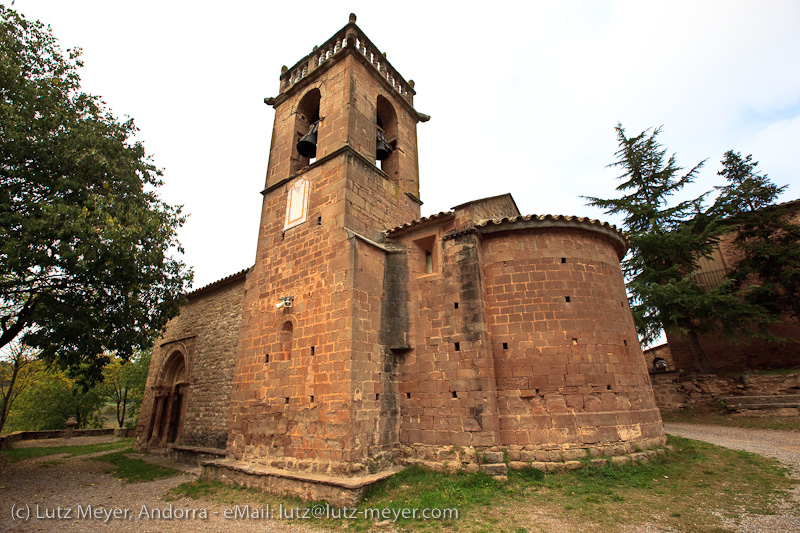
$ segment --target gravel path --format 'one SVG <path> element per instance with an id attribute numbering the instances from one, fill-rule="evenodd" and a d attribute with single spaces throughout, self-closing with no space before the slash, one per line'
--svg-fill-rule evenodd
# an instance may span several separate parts
<path id="1" fill-rule="evenodd" d="M 664 423 L 664 429 L 669 434 L 704 441 L 723 447 L 746 451 L 777 459 L 791 470 L 791 476 L 796 479 L 800 479 L 800 433 L 791 431 L 757 429 L 683 423 Z M 800 531 L 800 485 L 792 489 L 792 503 L 788 502 L 782 506 L 782 513 L 767 516 L 742 514 L 736 521 L 722 519 L 726 527 L 733 528 L 736 532 L 758 533 L 767 531 L 777 533 L 795 533 Z"/>

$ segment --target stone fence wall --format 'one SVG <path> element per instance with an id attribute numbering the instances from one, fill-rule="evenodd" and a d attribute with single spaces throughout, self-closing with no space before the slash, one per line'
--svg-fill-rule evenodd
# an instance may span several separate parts
<path id="1" fill-rule="evenodd" d="M 0 436 L 0 450 L 5 448 L 18 441 L 25 440 L 31 440 L 61 438 L 65 436 L 66 430 L 44 430 L 42 431 L 20 431 Z M 74 429 L 72 437 L 102 436 L 105 435 L 117 435 L 120 431 L 114 428 L 102 428 L 98 429 Z M 125 437 L 132 437 L 136 436 L 136 429 L 125 429 Z"/>
<path id="2" fill-rule="evenodd" d="M 662 412 L 674 412 L 686 409 L 707 409 L 719 407 L 723 398 L 737 396 L 800 395 L 800 372 L 788 374 L 764 374 L 748 373 L 738 376 L 687 373 L 675 370 L 676 371 L 651 372 L 650 376 L 657 404 Z"/>

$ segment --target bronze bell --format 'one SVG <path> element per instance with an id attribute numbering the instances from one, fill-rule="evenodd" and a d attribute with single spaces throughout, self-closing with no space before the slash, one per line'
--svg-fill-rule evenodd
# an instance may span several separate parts
<path id="1" fill-rule="evenodd" d="M 311 131 L 299 140 L 296 146 L 298 153 L 302 156 L 310 159 L 316 157 L 317 137 L 316 131 Z"/>
<path id="2" fill-rule="evenodd" d="M 296 146 L 298 153 L 302 156 L 310 159 L 316 157 L 317 139 L 317 133 L 319 125 L 319 121 L 312 124 L 307 134 L 299 140 Z"/>
<path id="3" fill-rule="evenodd" d="M 376 159 L 381 160 L 387 159 L 391 154 L 393 148 L 387 141 L 386 143 L 385 134 L 382 128 L 378 125 L 377 130 L 376 155 Z"/>
<path id="4" fill-rule="evenodd" d="M 383 160 L 388 158 L 391 154 L 391 148 L 386 142 L 382 140 L 378 140 L 376 147 L 376 158 L 379 160 Z"/>

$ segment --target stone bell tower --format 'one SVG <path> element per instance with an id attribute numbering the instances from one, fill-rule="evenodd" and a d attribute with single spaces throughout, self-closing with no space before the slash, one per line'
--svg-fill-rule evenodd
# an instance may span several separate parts
<path id="1" fill-rule="evenodd" d="M 351 476 L 388 465 L 397 440 L 398 420 L 391 354 L 381 327 L 386 315 L 382 294 L 388 252 L 381 243 L 384 230 L 420 218 L 416 124 L 429 118 L 413 109 L 414 83 L 403 78 L 356 25 L 354 14 L 347 25 L 293 66 L 281 70 L 279 96 L 265 99 L 275 112 L 255 265 L 247 280 L 234 374 L 229 423 L 228 454 L 233 458 L 283 469 Z"/>

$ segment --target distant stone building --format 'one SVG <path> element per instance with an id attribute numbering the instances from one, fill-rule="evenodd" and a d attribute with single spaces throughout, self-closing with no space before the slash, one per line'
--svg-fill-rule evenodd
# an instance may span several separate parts
<path id="1" fill-rule="evenodd" d="M 788 313 L 781 317 L 781 321 L 770 327 L 770 331 L 776 336 L 786 339 L 794 339 L 796 342 L 771 342 L 756 338 L 731 340 L 714 333 L 700 334 L 699 341 L 708 359 L 711 372 L 740 371 L 751 369 L 792 368 L 800 365 L 800 323 L 797 317 Z M 717 287 L 742 258 L 742 253 L 734 242 L 737 234 L 734 230 L 722 236 L 719 245 L 711 257 L 701 259 L 698 278 L 705 287 Z M 700 366 L 693 355 L 688 337 L 667 330 L 666 334 L 674 368 L 686 371 L 701 371 Z M 792 213 L 794 223 L 800 223 L 800 199 L 780 204 L 780 207 Z"/>
<path id="2" fill-rule="evenodd" d="M 420 214 L 416 124 L 430 119 L 413 108 L 414 84 L 401 76 L 356 25 L 353 15 L 349 24 L 291 68 L 281 70 L 279 96 L 265 100 L 276 109 L 255 266 L 194 292 L 154 349 L 137 440 L 139 447 L 206 459 L 204 475 L 332 501 L 351 501 L 366 484 L 392 472 L 397 465 L 415 462 L 505 474 L 504 453 L 513 466 L 560 464 L 595 455 L 626 455 L 664 444 L 665 436 L 627 300 L 619 262 L 628 248 L 623 233 L 597 220 L 559 216 L 521 216 L 510 194 L 474 201 L 423 219 Z"/>

